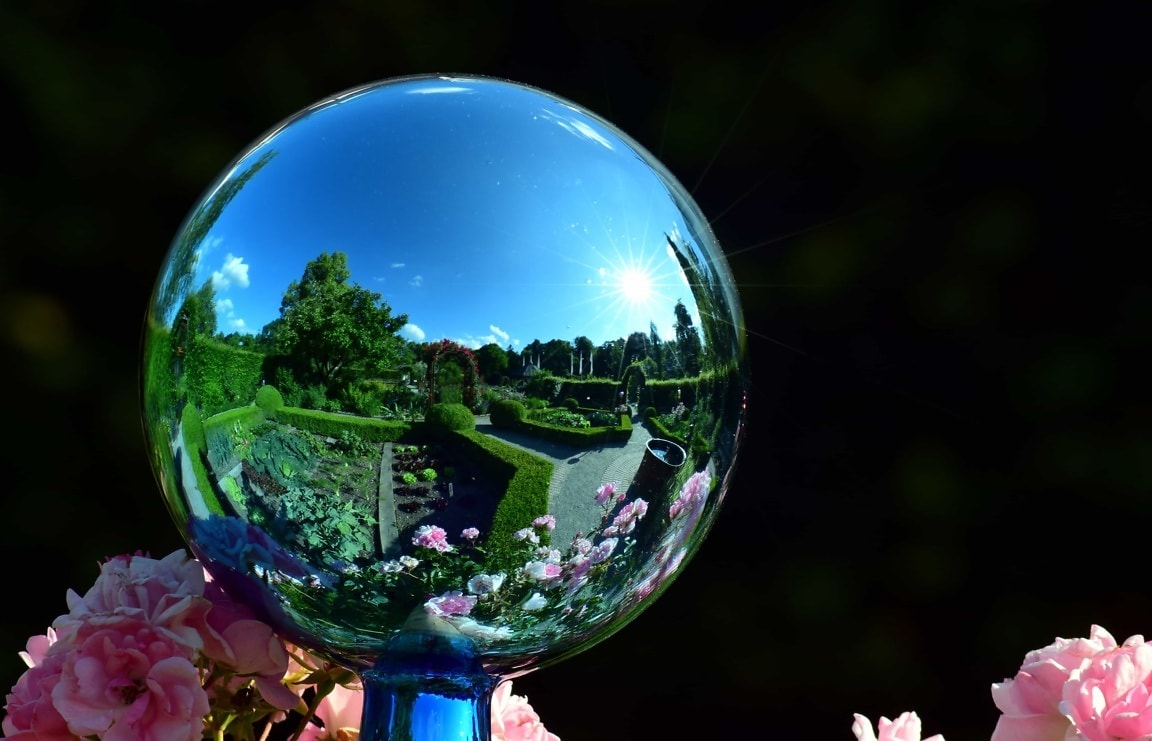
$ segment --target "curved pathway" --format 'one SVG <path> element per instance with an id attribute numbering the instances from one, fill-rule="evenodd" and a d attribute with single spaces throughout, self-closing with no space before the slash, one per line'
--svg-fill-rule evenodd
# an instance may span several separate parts
<path id="1" fill-rule="evenodd" d="M 629 487 L 642 459 L 647 442 L 651 437 L 638 415 L 633 418 L 632 435 L 626 443 L 614 442 L 586 449 L 544 440 L 492 426 L 488 415 L 476 417 L 476 430 L 554 462 L 554 471 L 549 490 L 549 513 L 556 517 L 557 525 L 552 534 L 552 544 L 562 548 L 580 532 L 587 533 L 600 525 L 603 509 L 593 501 L 597 489 L 604 483 L 615 482 L 622 491 Z"/>

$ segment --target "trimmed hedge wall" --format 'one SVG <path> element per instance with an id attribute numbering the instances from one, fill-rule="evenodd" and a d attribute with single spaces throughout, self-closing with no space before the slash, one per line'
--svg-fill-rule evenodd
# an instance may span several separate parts
<path id="1" fill-rule="evenodd" d="M 497 553 L 513 543 L 512 536 L 516 531 L 529 526 L 535 518 L 548 513 L 548 495 L 554 467 L 552 462 L 474 430 L 465 430 L 456 432 L 454 439 L 460 441 L 469 455 L 474 457 L 485 471 L 499 480 L 507 479 L 506 489 L 493 517 L 492 529 L 486 539 L 487 546 Z"/>
<path id="2" fill-rule="evenodd" d="M 406 421 L 373 419 L 291 407 L 281 407 L 275 415 L 277 421 L 317 434 L 333 437 L 337 437 L 345 430 L 354 432 L 367 442 L 396 442 L 406 435 L 416 430 L 416 425 Z"/>
<path id="3" fill-rule="evenodd" d="M 207 442 L 203 423 L 195 407 L 190 403 L 184 406 L 181 415 L 181 430 L 185 454 L 189 457 L 196 481 L 195 484 L 201 495 L 209 512 L 223 516 L 226 512 L 217 496 L 206 467 Z M 185 482 L 186 489 L 192 482 Z"/>
<path id="4" fill-rule="evenodd" d="M 588 405 L 603 409 L 611 409 L 616 406 L 618 391 L 624 387 L 620 382 L 612 379 L 596 378 L 597 379 L 573 380 L 565 380 L 562 384 L 559 394 L 560 398 L 571 397 L 580 401 L 582 405 Z"/>
<path id="5" fill-rule="evenodd" d="M 264 355 L 226 345 L 207 337 L 197 336 L 190 341 L 184 361 L 188 398 L 206 415 L 248 404 L 256 395 L 261 380 Z"/>
<path id="6" fill-rule="evenodd" d="M 631 438 L 632 428 L 630 418 L 622 413 L 619 417 L 619 426 L 613 427 L 572 428 L 548 424 L 528 419 L 524 420 L 514 429 L 547 440 L 560 442 L 581 448 L 589 447 L 607 442 L 621 441 L 625 442 Z"/>

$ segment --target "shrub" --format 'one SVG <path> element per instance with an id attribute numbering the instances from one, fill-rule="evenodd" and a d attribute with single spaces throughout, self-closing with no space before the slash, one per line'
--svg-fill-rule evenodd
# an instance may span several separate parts
<path id="1" fill-rule="evenodd" d="M 284 399 L 276 387 L 271 385 L 264 385 L 259 388 L 256 394 L 255 401 L 256 405 L 262 410 L 267 413 L 272 413 L 284 406 Z"/>
<path id="2" fill-rule="evenodd" d="M 475 418 L 470 409 L 462 404 L 444 403 L 432 404 L 427 413 L 425 419 L 428 430 L 433 436 L 442 435 L 453 431 L 470 430 L 475 428 Z"/>
<path id="3" fill-rule="evenodd" d="M 579 403 L 577 399 L 570 397 L 563 400 L 562 406 L 569 411 L 575 413 L 579 407 Z"/>
<path id="4" fill-rule="evenodd" d="M 652 406 L 645 407 L 643 414 L 643 418 L 647 420 L 657 416 L 657 412 L 656 408 Z"/>
<path id="5" fill-rule="evenodd" d="M 494 426 L 504 428 L 514 428 L 526 418 L 527 410 L 523 404 L 518 401 L 509 399 L 492 402 L 490 409 L 491 421 Z"/>

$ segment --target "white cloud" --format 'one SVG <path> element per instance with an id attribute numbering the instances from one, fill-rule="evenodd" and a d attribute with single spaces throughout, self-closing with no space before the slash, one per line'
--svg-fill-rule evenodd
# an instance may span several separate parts
<path id="1" fill-rule="evenodd" d="M 412 323 L 409 323 L 400 329 L 400 333 L 411 341 L 420 342 L 425 339 L 425 332 L 419 326 Z"/>
<path id="2" fill-rule="evenodd" d="M 490 325 L 490 331 L 495 335 L 500 338 L 501 342 L 507 343 L 510 335 L 495 325 Z"/>
<path id="3" fill-rule="evenodd" d="M 458 338 L 453 340 L 456 343 L 472 350 L 476 350 L 484 344 L 486 344 L 475 338 Z"/>
<path id="4" fill-rule="evenodd" d="M 230 252 L 226 257 L 221 270 L 213 272 L 212 279 L 214 287 L 224 291 L 234 285 L 245 289 L 249 284 L 248 270 L 250 266 L 243 263 L 243 258 L 233 256 Z"/>
<path id="5" fill-rule="evenodd" d="M 391 264 L 392 269 L 397 269 L 405 267 L 405 263 L 401 262 L 395 262 Z"/>
<path id="6" fill-rule="evenodd" d="M 421 275 L 416 275 L 409 281 L 409 285 L 417 288 L 422 286 L 423 279 Z"/>
<path id="7" fill-rule="evenodd" d="M 229 317 L 233 315 L 234 307 L 232 300 L 227 298 L 222 299 L 215 300 L 215 309 L 217 312 Z"/>
<path id="8" fill-rule="evenodd" d="M 247 326 L 245 322 L 242 318 L 236 318 L 229 321 L 229 325 L 234 331 L 241 332 L 247 329 Z"/>

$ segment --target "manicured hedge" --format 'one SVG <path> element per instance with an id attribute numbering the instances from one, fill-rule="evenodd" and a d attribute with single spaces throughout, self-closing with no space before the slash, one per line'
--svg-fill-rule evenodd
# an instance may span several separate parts
<path id="1" fill-rule="evenodd" d="M 394 442 L 413 432 L 415 425 L 407 421 L 391 420 L 384 420 L 289 407 L 283 407 L 276 412 L 277 421 L 317 434 L 336 438 L 345 430 L 356 433 L 363 440 L 371 442 Z"/>
<path id="2" fill-rule="evenodd" d="M 204 414 L 208 415 L 249 403 L 256 395 L 262 377 L 263 355 L 224 344 L 207 337 L 197 336 L 190 341 L 184 360 L 184 366 L 188 397 Z"/>
<path id="3" fill-rule="evenodd" d="M 475 428 L 475 416 L 469 408 L 459 403 L 436 403 L 429 408 L 425 416 L 425 421 L 428 433 L 434 436 L 441 437 L 450 432 L 467 430 Z"/>
<path id="4" fill-rule="evenodd" d="M 604 427 L 574 428 L 552 425 L 528 419 L 523 420 L 516 430 L 547 440 L 560 442 L 581 448 L 585 448 L 608 442 L 629 440 L 632 433 L 631 422 L 627 415 L 619 414 L 620 424 L 616 427 Z"/>
<path id="5" fill-rule="evenodd" d="M 227 513 L 218 498 L 205 464 L 207 444 L 203 423 L 195 407 L 190 403 L 183 408 L 181 416 L 181 431 L 185 453 L 189 457 L 196 481 L 195 485 L 202 497 L 209 512 L 215 514 L 223 515 Z M 184 488 L 188 489 L 192 482 L 184 482 Z M 188 498 L 186 491 L 183 495 Z"/>
<path id="6" fill-rule="evenodd" d="M 258 389 L 255 399 L 256 406 L 268 413 L 272 413 L 284 406 L 284 401 L 282 396 L 276 387 L 271 385 L 263 385 Z"/>
<path id="7" fill-rule="evenodd" d="M 512 399 L 496 400 L 491 403 L 489 411 L 492 425 L 501 428 L 516 428 L 527 416 L 527 410 L 524 404 Z"/>
<path id="8" fill-rule="evenodd" d="M 488 547 L 498 551 L 512 543 L 511 537 L 516 531 L 530 526 L 534 519 L 548 512 L 548 495 L 554 467 L 552 462 L 474 430 L 458 431 L 453 439 L 460 441 L 468 455 L 473 457 L 486 472 L 498 480 L 507 480 L 505 492 L 494 514 L 492 528 L 486 540 Z"/>

